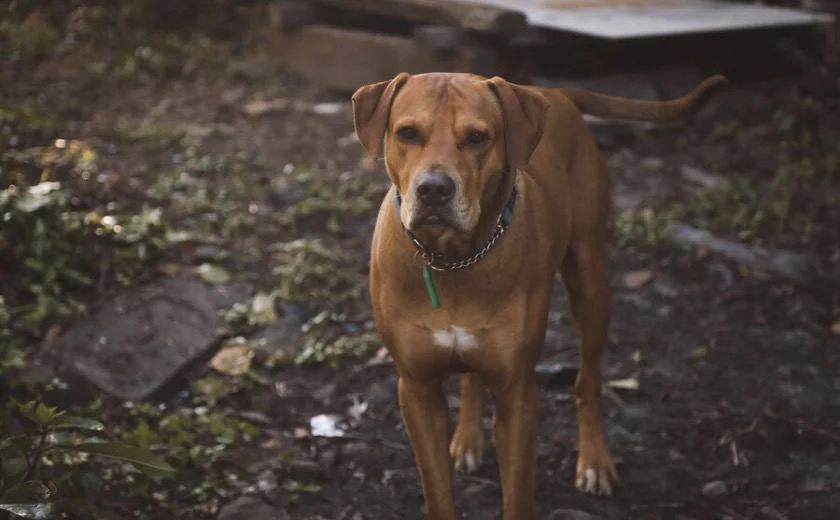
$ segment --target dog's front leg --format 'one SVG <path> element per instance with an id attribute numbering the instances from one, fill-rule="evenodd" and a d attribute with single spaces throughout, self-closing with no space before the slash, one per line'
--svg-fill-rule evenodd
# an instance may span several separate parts
<path id="1" fill-rule="evenodd" d="M 528 371 L 504 386 L 492 389 L 495 403 L 494 434 L 503 492 L 503 520 L 533 520 L 535 516 L 534 492 L 536 457 L 535 440 L 537 425 L 537 387 L 532 371 Z"/>
<path id="2" fill-rule="evenodd" d="M 399 382 L 399 399 L 402 415 L 408 431 L 423 484 L 427 512 L 429 520 L 457 520 L 452 493 L 452 470 L 448 448 L 448 409 L 440 380 L 420 381 L 401 375 Z"/>

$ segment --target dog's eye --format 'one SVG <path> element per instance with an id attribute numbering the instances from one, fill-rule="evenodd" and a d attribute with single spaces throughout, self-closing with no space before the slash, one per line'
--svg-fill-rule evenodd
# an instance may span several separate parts
<path id="1" fill-rule="evenodd" d="M 406 126 L 398 129 L 396 133 L 399 138 L 403 141 L 409 143 L 413 143 L 418 141 L 419 137 L 419 133 L 415 127 L 411 126 Z"/>
<path id="2" fill-rule="evenodd" d="M 479 146 L 485 144 L 489 139 L 489 134 L 485 132 L 477 130 L 472 130 L 468 135 L 466 140 L 466 144 L 470 146 Z"/>

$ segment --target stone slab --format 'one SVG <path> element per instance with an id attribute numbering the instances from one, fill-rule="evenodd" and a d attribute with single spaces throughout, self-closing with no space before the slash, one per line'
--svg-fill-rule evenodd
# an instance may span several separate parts
<path id="1" fill-rule="evenodd" d="M 521 11 L 532 26 L 615 40 L 779 27 L 803 26 L 834 22 L 834 17 L 829 14 L 803 10 L 715 0 L 471 0 L 475 3 Z"/>
<path id="2" fill-rule="evenodd" d="M 112 396 L 125 400 L 141 400 L 147 398 L 162 387 L 183 368 L 215 346 L 223 331 L 224 323 L 218 312 L 247 297 L 250 290 L 243 285 L 210 286 L 191 276 L 178 276 L 158 280 L 130 289 L 101 304 L 87 318 L 80 318 L 62 335 L 48 346 L 47 356 L 57 364 L 61 371 L 67 371 L 92 383 Z"/>

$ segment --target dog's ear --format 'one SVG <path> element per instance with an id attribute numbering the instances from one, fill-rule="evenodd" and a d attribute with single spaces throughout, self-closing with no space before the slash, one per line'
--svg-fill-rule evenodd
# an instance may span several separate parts
<path id="1" fill-rule="evenodd" d="M 362 86 L 352 96 L 355 129 L 359 140 L 371 158 L 376 159 L 382 154 L 383 140 L 388 122 L 391 105 L 395 95 L 410 76 L 406 73 L 401 73 L 391 80 Z"/>
<path id="2" fill-rule="evenodd" d="M 494 77 L 488 80 L 488 84 L 499 100 L 502 110 L 507 160 L 510 167 L 514 169 L 526 166 L 531 155 L 541 139 L 545 122 L 546 112 L 549 107 L 549 102 L 545 97 L 534 89 L 513 84 L 499 77 Z"/>

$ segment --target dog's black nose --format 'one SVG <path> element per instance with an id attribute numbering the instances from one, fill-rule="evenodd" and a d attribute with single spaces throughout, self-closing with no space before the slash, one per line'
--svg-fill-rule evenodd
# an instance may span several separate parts
<path id="1" fill-rule="evenodd" d="M 453 198 L 455 190 L 455 183 L 448 175 L 440 171 L 435 170 L 424 173 L 417 186 L 417 194 L 423 203 L 431 207 L 437 207 L 441 206 Z"/>

